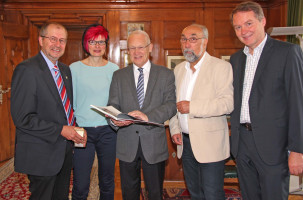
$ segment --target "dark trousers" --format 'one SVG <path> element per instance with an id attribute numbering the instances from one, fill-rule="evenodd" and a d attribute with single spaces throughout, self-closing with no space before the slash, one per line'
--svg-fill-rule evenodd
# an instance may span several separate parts
<path id="1" fill-rule="evenodd" d="M 102 126 L 98 127 L 86 127 L 85 129 L 87 132 L 87 144 L 85 148 L 75 148 L 74 153 L 74 172 L 73 185 L 72 200 L 86 200 L 89 192 L 90 178 L 91 171 L 95 156 L 95 152 L 97 153 L 98 163 L 98 175 L 99 179 L 100 199 L 105 200 L 114 200 L 114 190 L 115 186 L 114 179 L 114 175 L 116 155 L 116 133 L 112 130 L 110 126 Z"/>
<path id="2" fill-rule="evenodd" d="M 160 162 L 155 164 L 149 164 L 144 158 L 140 143 L 139 144 L 137 154 L 133 162 L 125 162 L 120 160 L 119 163 L 120 167 L 121 185 L 123 200 L 140 200 L 141 176 L 141 164 L 142 162 L 142 167 L 145 185 L 148 195 L 148 199 L 153 200 L 162 200 L 163 185 L 165 169 L 165 161 Z"/>
<path id="3" fill-rule="evenodd" d="M 187 187 L 191 196 L 191 200 L 225 200 L 224 185 L 224 169 L 225 161 L 214 162 L 210 163 L 199 163 L 195 158 L 191 147 L 190 140 L 187 134 L 183 134 L 183 148 L 182 159 L 184 174 L 185 179 Z"/>
<path id="4" fill-rule="evenodd" d="M 70 178 L 72 166 L 72 144 L 68 141 L 66 145 L 66 150 L 64 162 L 62 167 L 60 171 L 57 175 L 53 176 L 42 176 L 28 175 L 28 177 L 30 181 L 29 189 L 31 193 L 30 200 L 68 200 L 69 191 L 70 183 Z"/>
<path id="5" fill-rule="evenodd" d="M 289 180 L 289 176 L 288 161 L 286 160 L 283 162 L 276 165 L 266 165 L 260 157 L 258 153 L 256 148 L 252 131 L 245 130 L 247 129 L 241 126 L 240 131 L 240 137 L 238 153 L 236 160 L 239 180 L 241 192 L 244 200 L 288 200 Z M 287 153 L 286 149 L 284 153 Z"/>

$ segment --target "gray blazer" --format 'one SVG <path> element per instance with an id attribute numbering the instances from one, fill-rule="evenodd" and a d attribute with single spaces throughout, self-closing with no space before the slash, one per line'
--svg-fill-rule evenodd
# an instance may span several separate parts
<path id="1" fill-rule="evenodd" d="M 133 68 L 133 64 L 117 71 L 113 74 L 112 82 L 110 88 L 109 100 L 108 105 L 112 105 L 123 113 L 127 113 L 134 110 L 139 110 L 147 115 L 149 120 L 154 122 L 163 123 L 176 114 L 175 78 L 172 71 L 162 66 L 151 64 L 150 74 L 143 105 L 141 110 L 139 106 L 137 96 Z M 133 124 L 126 127 L 122 127 L 118 128 L 114 127 L 117 131 L 117 158 L 126 162 L 132 162 L 135 158 L 140 140 L 143 153 L 145 158 L 148 163 L 153 164 L 166 160 L 168 157 L 168 149 L 165 128 L 156 126 L 137 124 Z"/>

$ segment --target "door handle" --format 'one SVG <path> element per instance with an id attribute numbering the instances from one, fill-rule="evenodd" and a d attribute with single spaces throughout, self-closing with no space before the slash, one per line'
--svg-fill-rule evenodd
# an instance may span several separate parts
<path id="1" fill-rule="evenodd" d="M 0 85 L 0 104 L 4 103 L 3 102 L 3 94 L 8 93 L 11 88 L 7 88 L 6 90 L 2 90 L 2 85 Z"/>

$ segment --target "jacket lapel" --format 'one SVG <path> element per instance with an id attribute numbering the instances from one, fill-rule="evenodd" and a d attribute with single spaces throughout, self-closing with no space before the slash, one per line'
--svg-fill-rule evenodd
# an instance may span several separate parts
<path id="1" fill-rule="evenodd" d="M 125 87 L 130 88 L 131 88 L 130 91 L 131 92 L 130 97 L 132 97 L 134 102 L 136 102 L 136 105 L 139 111 L 140 108 L 137 97 L 136 87 L 134 74 L 133 65 L 134 64 L 130 65 L 126 68 L 125 79 L 125 80 L 129 80 L 128 83 L 130 85 L 125 85 Z"/>
<path id="2" fill-rule="evenodd" d="M 272 46 L 272 39 L 268 36 L 266 37 L 268 37 L 265 45 L 261 54 L 257 67 L 253 82 L 252 89 L 256 88 L 256 84 L 257 84 L 260 77 L 261 76 L 264 69 L 266 67 L 269 60 L 270 55 L 273 49 L 271 48 Z"/>
<path id="3" fill-rule="evenodd" d="M 38 55 L 39 61 L 39 66 L 41 70 L 41 75 L 46 83 L 47 87 L 49 88 L 50 92 L 54 97 L 56 100 L 62 102 L 60 97 L 58 91 L 56 84 L 46 62 L 41 54 L 39 52 L 39 57 Z"/>
<path id="4" fill-rule="evenodd" d="M 144 108 L 145 105 L 149 105 L 150 99 L 152 98 L 150 98 L 152 94 L 153 89 L 157 80 L 158 74 L 159 72 L 156 67 L 155 68 L 153 63 L 151 63 L 150 73 L 149 75 L 147 87 L 145 95 L 143 104 L 142 108 Z M 139 107 L 139 104 L 138 105 Z"/>
<path id="5" fill-rule="evenodd" d="M 243 86 L 245 74 L 246 62 L 246 56 L 243 51 L 241 54 L 240 60 L 239 58 L 238 68 L 238 72 L 237 72 L 240 78 L 236 80 L 238 80 L 238 81 L 239 96 L 240 99 L 242 99 L 243 91 Z"/>

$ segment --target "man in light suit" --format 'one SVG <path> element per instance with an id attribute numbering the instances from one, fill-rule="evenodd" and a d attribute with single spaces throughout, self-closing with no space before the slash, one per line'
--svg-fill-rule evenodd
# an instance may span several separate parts
<path id="1" fill-rule="evenodd" d="M 186 60 L 175 67 L 175 71 L 177 94 L 177 105 L 178 113 L 170 121 L 169 125 L 173 142 L 178 145 L 177 148 L 178 157 L 182 158 L 185 180 L 192 200 L 225 200 L 224 187 L 224 170 L 225 160 L 230 156 L 229 135 L 229 131 L 226 117 L 233 109 L 233 102 L 232 69 L 229 63 L 220 59 L 211 56 L 206 52 L 206 48 L 208 40 L 208 31 L 206 27 L 198 24 L 193 24 L 183 29 L 180 42 L 183 54 Z"/>
<path id="2" fill-rule="evenodd" d="M 131 60 L 133 64 L 117 71 L 113 75 L 112 82 L 110 87 L 109 102 L 108 104 L 113 106 L 122 112 L 147 121 L 152 121 L 162 123 L 171 118 L 176 113 L 175 80 L 173 72 L 165 67 L 156 65 L 149 61 L 149 54 L 152 50 L 153 46 L 147 33 L 143 31 L 138 30 L 131 33 L 128 38 L 128 48 Z M 117 130 L 117 158 L 119 159 L 121 182 L 122 194 L 124 200 L 140 200 L 140 194 L 141 178 L 140 176 L 141 162 L 143 171 L 145 185 L 148 192 L 148 198 L 152 200 L 158 200 L 162 199 L 162 194 L 165 166 L 165 161 L 168 157 L 168 149 L 165 128 L 163 127 L 139 124 L 130 124 L 130 122 L 122 122 L 111 120 L 116 125 L 112 127 Z"/>
<path id="3" fill-rule="evenodd" d="M 61 74 L 66 91 L 67 96 L 66 101 L 72 102 L 72 84 L 71 73 L 68 67 L 57 60 L 64 54 L 67 38 L 67 31 L 62 25 L 55 23 L 45 24 L 40 30 L 39 43 L 42 49 L 37 55 L 20 63 L 16 68 L 13 74 L 11 96 L 11 112 L 12 118 L 16 127 L 15 152 L 15 171 L 27 174 L 30 181 L 29 189 L 31 193 L 30 200 L 66 200 L 68 197 L 72 164 L 72 141 L 85 144 L 86 142 L 86 133 L 83 138 L 74 130 L 72 110 L 67 114 L 63 106 L 55 80 L 55 73 L 53 67 L 57 66 Z"/>
<path id="4" fill-rule="evenodd" d="M 236 159 L 241 192 L 244 200 L 255 200 L 259 199 L 268 200 L 288 200 L 289 177 L 289 173 L 297 175 L 303 172 L 303 66 L 303 53 L 299 46 L 273 39 L 265 33 L 264 29 L 266 22 L 261 6 L 254 2 L 245 2 L 238 5 L 232 12 L 231 17 L 231 21 L 236 34 L 240 41 L 245 44 L 245 47 L 231 56 L 231 63 L 233 67 L 234 75 L 234 96 L 235 108 L 231 118 L 231 135 L 232 153 Z"/>

